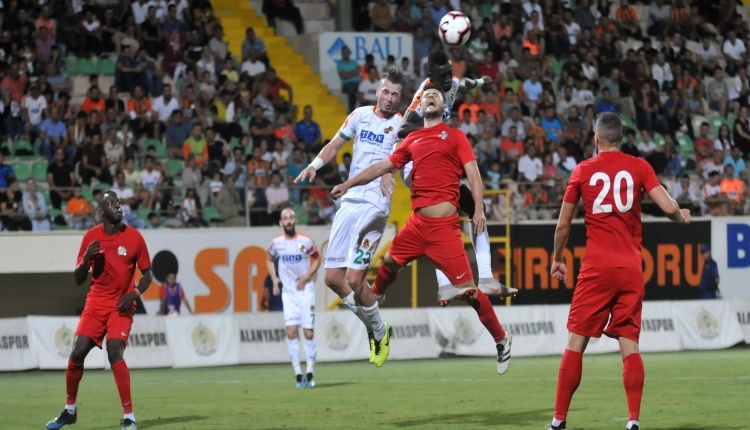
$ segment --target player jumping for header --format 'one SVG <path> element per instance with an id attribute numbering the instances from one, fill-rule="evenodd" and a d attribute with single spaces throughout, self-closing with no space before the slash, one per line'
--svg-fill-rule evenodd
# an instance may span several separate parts
<path id="1" fill-rule="evenodd" d="M 436 86 L 444 93 L 445 103 L 442 120 L 446 121 L 450 118 L 452 109 L 457 95 L 491 82 L 491 77 L 485 76 L 477 80 L 465 78 L 461 79 L 453 76 L 453 67 L 444 51 L 433 51 L 428 58 L 428 79 L 423 82 L 415 94 L 411 104 L 407 110 L 398 137 L 402 139 L 424 126 L 423 113 L 420 102 L 426 88 L 430 85 Z M 484 294 L 505 297 L 517 294 L 518 290 L 501 284 L 493 277 L 491 251 L 488 231 L 484 229 L 479 233 L 475 233 L 476 229 L 472 226 L 470 236 L 475 249 L 478 270 L 479 274 L 478 287 Z M 468 215 L 471 223 L 474 218 L 474 211 L 477 206 L 471 188 L 460 182 L 459 189 L 459 208 Z M 408 186 L 413 180 L 412 162 L 405 165 L 401 171 L 402 178 Z M 451 285 L 447 276 L 438 268 L 436 274 L 439 286 Z M 382 297 L 386 292 L 387 287 L 377 286 L 373 290 L 378 297 Z M 483 204 L 478 207 L 484 210 Z"/>
<path id="2" fill-rule="evenodd" d="M 389 354 L 390 325 L 381 318 L 379 305 L 366 279 L 367 270 L 380 241 L 390 212 L 390 194 L 381 189 L 381 184 L 390 186 L 393 177 L 389 176 L 381 179 L 375 179 L 352 188 L 343 197 L 341 207 L 334 217 L 325 263 L 325 282 L 363 322 L 368 327 L 370 346 L 370 362 L 379 367 L 383 366 Z M 351 178 L 367 167 L 388 157 L 392 153 L 397 134 L 403 119 L 395 110 L 400 100 L 403 80 L 403 74 L 397 69 L 390 69 L 380 81 L 377 91 L 377 105 L 356 108 L 348 117 L 338 133 L 321 151 L 311 164 L 295 179 L 295 183 L 308 179 L 313 180 L 317 170 L 331 161 L 346 141 L 354 139 L 354 148 L 350 173 Z"/>
<path id="3" fill-rule="evenodd" d="M 400 269 L 410 262 L 422 256 L 429 257 L 448 278 L 449 282 L 438 287 L 438 300 L 442 306 L 455 299 L 467 299 L 496 342 L 498 374 L 504 374 L 508 369 L 511 358 L 510 353 L 512 336 L 504 331 L 486 294 L 475 286 L 470 265 L 463 245 L 461 227 L 458 214 L 459 191 L 456 185 L 464 171 L 471 186 L 476 207 L 473 213 L 473 228 L 475 234 L 481 234 L 485 228 L 486 219 L 483 211 L 481 179 L 473 150 L 465 135 L 458 130 L 449 127 L 441 120 L 446 98 L 437 85 L 426 85 L 420 103 L 424 117 L 424 128 L 411 133 L 390 157 L 372 165 L 332 190 L 333 197 L 344 196 L 349 188 L 366 183 L 396 168 L 401 168 L 412 160 L 414 164 L 413 185 L 411 198 L 413 212 L 406 224 L 395 237 L 381 267 L 378 271 L 375 283 L 375 288 L 385 288 L 394 282 Z"/>

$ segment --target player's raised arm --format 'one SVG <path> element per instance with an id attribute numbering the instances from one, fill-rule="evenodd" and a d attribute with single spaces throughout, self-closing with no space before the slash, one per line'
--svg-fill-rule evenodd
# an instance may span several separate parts
<path id="1" fill-rule="evenodd" d="M 648 192 L 649 197 L 653 200 L 671 221 L 682 224 L 689 224 L 691 221 L 691 215 L 689 209 L 680 208 L 678 204 L 666 191 L 663 186 L 659 185 Z"/>
<path id="2" fill-rule="evenodd" d="M 483 76 L 478 79 L 462 78 L 459 85 L 458 92 L 464 93 L 478 87 L 482 87 L 484 85 L 492 82 L 492 79 L 488 76 Z"/>
<path id="3" fill-rule="evenodd" d="M 344 195 L 348 189 L 355 186 L 367 184 L 376 178 L 381 176 L 397 168 L 389 158 L 385 158 L 377 163 L 371 165 L 350 179 L 334 188 L 331 193 L 335 199 Z"/>
<path id="4" fill-rule="evenodd" d="M 340 131 L 330 142 L 323 147 L 317 157 L 311 162 L 309 166 L 302 171 L 294 181 L 294 183 L 298 183 L 307 179 L 310 181 L 314 180 L 317 171 L 332 160 L 340 149 L 348 139 L 343 137 Z"/>

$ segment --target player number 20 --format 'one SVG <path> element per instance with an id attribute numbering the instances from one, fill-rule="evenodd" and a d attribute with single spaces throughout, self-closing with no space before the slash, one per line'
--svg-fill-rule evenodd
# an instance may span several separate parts
<path id="1" fill-rule="evenodd" d="M 598 172 L 592 175 L 589 185 L 594 187 L 601 181 L 603 184 L 602 188 L 594 202 L 593 207 L 593 214 L 608 213 L 612 212 L 612 204 L 602 204 L 607 195 L 613 187 L 613 193 L 614 201 L 618 211 L 622 213 L 628 212 L 632 208 L 634 199 L 634 181 L 630 173 L 626 171 L 619 171 L 615 176 L 613 185 L 611 179 L 606 173 Z M 623 180 L 625 183 L 625 202 L 623 202 L 621 193 Z"/>

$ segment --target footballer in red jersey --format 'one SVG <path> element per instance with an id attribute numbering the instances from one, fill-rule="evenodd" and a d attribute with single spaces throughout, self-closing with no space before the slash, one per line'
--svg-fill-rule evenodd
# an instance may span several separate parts
<path id="1" fill-rule="evenodd" d="M 596 156 L 579 164 L 573 171 L 565 193 L 554 240 L 554 251 L 551 275 L 562 282 L 567 278 L 568 270 L 562 258 L 578 203 L 582 199 L 585 214 L 584 218 L 587 234 L 586 252 L 576 285 L 568 319 L 569 340 L 560 365 L 557 387 L 554 418 L 547 428 L 555 430 L 565 429 L 568 410 L 573 394 L 580 383 L 582 368 L 582 355 L 591 337 L 599 338 L 603 334 L 618 340 L 624 365 L 623 378 L 629 412 L 628 429 L 639 429 L 639 415 L 645 372 L 638 346 L 644 290 L 641 254 L 642 229 L 641 216 L 641 200 L 645 191 L 673 222 L 688 224 L 691 219 L 689 210 L 680 208 L 661 185 L 650 165 L 643 159 L 624 154 L 618 150 L 622 135 L 622 122 L 615 113 L 602 113 L 596 118 L 595 141 L 599 152 Z"/>
<path id="2" fill-rule="evenodd" d="M 143 237 L 137 230 L 122 223 L 123 215 L 118 196 L 113 191 L 107 191 L 102 196 L 99 207 L 102 223 L 89 230 L 84 234 L 77 260 L 75 272 L 76 283 L 80 285 L 86 281 L 88 273 L 92 273 L 90 290 L 87 296 L 85 306 L 75 333 L 76 337 L 66 372 L 66 404 L 62 413 L 46 425 L 47 429 L 54 430 L 77 421 L 76 397 L 83 372 L 84 359 L 95 346 L 101 348 L 106 334 L 107 351 L 124 412 L 121 430 L 137 430 L 130 391 L 130 374 L 123 356 L 132 324 L 137 299 L 149 286 L 152 280 L 151 263 L 148 251 Z M 135 283 L 136 266 L 143 273 L 136 288 Z"/>
<path id="3" fill-rule="evenodd" d="M 474 283 L 472 270 L 463 244 L 461 228 L 458 212 L 459 204 L 459 190 L 457 184 L 464 172 L 467 176 L 475 205 L 472 219 L 476 235 L 484 232 L 486 220 L 484 216 L 481 179 L 473 150 L 465 135 L 457 129 L 449 128 L 442 120 L 445 104 L 445 96 L 438 86 L 426 85 L 420 103 L 424 117 L 424 128 L 411 132 L 390 157 L 371 165 L 349 180 L 333 189 L 332 194 L 337 198 L 345 194 L 350 187 L 367 183 L 373 179 L 413 161 L 412 185 L 412 214 L 405 225 L 396 235 L 378 271 L 375 286 L 385 288 L 394 282 L 399 270 L 408 263 L 422 256 L 428 256 L 446 275 L 451 283 L 438 287 L 438 301 L 444 306 L 454 299 L 466 299 L 477 312 L 481 321 L 495 339 L 497 351 L 497 369 L 499 374 L 505 373 L 510 364 L 511 335 L 505 333 L 486 294 L 479 290 Z"/>

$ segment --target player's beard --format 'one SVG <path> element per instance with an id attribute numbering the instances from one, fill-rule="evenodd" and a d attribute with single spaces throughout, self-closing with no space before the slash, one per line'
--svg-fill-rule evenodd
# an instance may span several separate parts
<path id="1" fill-rule="evenodd" d="M 441 111 L 437 109 L 435 111 L 431 112 L 424 112 L 424 118 L 429 120 L 433 120 L 442 118 L 442 111 Z"/>
<path id="2" fill-rule="evenodd" d="M 284 231 L 287 236 L 292 237 L 296 234 L 296 226 L 292 225 L 293 226 L 285 226 L 283 227 Z"/>

